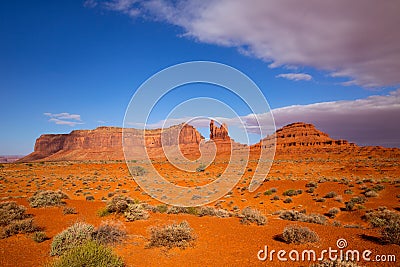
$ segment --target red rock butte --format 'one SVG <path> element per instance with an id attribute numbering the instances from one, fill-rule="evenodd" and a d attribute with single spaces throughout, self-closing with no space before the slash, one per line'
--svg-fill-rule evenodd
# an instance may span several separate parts
<path id="1" fill-rule="evenodd" d="M 162 157 L 162 141 L 165 146 L 179 145 L 182 155 L 197 155 L 199 152 L 198 148 L 200 143 L 204 138 L 193 126 L 186 124 L 181 124 L 162 129 L 153 129 L 145 130 L 144 139 L 140 138 L 142 130 L 130 128 L 106 127 L 99 127 L 93 130 L 75 130 L 68 134 L 43 134 L 36 140 L 34 152 L 21 159 L 22 162 L 31 161 L 90 160 L 123 160 L 124 156 L 122 148 L 122 134 L 129 139 L 129 146 L 145 146 L 151 157 Z M 266 137 L 250 147 L 253 154 L 258 152 L 261 148 L 270 149 L 276 144 L 276 155 L 293 154 L 306 154 L 331 152 L 336 153 L 351 153 L 391 152 L 398 154 L 400 149 L 395 148 L 391 149 L 379 147 L 360 147 L 345 140 L 334 140 L 327 134 L 317 129 L 311 124 L 296 122 L 279 129 L 273 134 Z M 218 125 L 211 119 L 210 126 L 210 140 L 216 143 L 219 152 L 230 151 L 232 147 L 237 150 L 248 146 L 234 142 L 229 136 L 227 124 Z"/>

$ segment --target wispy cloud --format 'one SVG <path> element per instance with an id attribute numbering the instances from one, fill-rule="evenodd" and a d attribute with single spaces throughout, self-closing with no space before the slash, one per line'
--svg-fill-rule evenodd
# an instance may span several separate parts
<path id="1" fill-rule="evenodd" d="M 79 124 L 83 124 L 82 119 L 81 121 L 81 116 L 77 114 L 63 113 L 56 113 L 58 114 L 50 113 L 47 112 L 43 114 L 48 117 L 49 117 L 49 122 L 52 122 L 59 125 L 67 125 L 72 127 Z"/>
<path id="2" fill-rule="evenodd" d="M 312 76 L 308 74 L 304 73 L 287 73 L 283 74 L 280 74 L 275 77 L 280 78 L 284 78 L 290 80 L 298 81 L 305 80 L 303 81 L 308 81 L 312 80 Z"/>
<path id="3" fill-rule="evenodd" d="M 278 1 L 252 0 L 248 1 L 236 0 L 209 0 L 205 1 L 189 0 L 178 0 L 174 1 L 158 0 L 137 1 L 131 0 L 114 0 L 110 1 L 99 1 L 103 7 L 135 17 L 140 16 L 166 22 L 180 27 L 185 31 L 182 35 L 202 42 L 238 48 L 239 52 L 259 58 L 269 63 L 269 67 L 290 66 L 308 66 L 329 72 L 332 76 L 350 78 L 344 85 L 356 84 L 366 87 L 397 86 L 400 82 L 398 71 L 400 67 L 400 33 L 398 29 L 400 22 L 400 6 L 397 0 L 377 1 L 349 0 L 325 1 L 314 0 L 300 1 L 296 0 Z"/>

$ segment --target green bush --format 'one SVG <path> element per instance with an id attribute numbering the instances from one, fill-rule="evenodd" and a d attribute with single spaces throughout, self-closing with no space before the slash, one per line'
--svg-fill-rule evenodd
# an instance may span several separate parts
<path id="1" fill-rule="evenodd" d="M 124 213 L 124 215 L 127 221 L 145 220 L 149 218 L 149 213 L 144 209 L 142 204 L 129 204 L 127 208 Z"/>
<path id="2" fill-rule="evenodd" d="M 288 243 L 300 244 L 318 242 L 319 238 L 317 234 L 313 231 L 306 227 L 302 227 L 295 225 L 286 226 L 283 232 L 282 235 L 283 240 Z"/>
<path id="3" fill-rule="evenodd" d="M 92 241 L 88 241 L 83 244 L 73 247 L 68 251 L 64 253 L 61 257 L 52 263 L 47 266 L 50 267 L 98 267 L 102 266 L 107 267 L 121 267 L 125 266 L 123 261 L 119 256 L 115 255 L 111 249 L 98 243 Z"/>
<path id="4" fill-rule="evenodd" d="M 31 207 L 36 208 L 51 206 L 57 206 L 65 204 L 66 203 L 62 200 L 64 199 L 68 199 L 67 195 L 61 191 L 53 191 L 50 190 L 46 191 L 37 191 L 33 196 L 28 199 L 28 201 Z"/>
<path id="5" fill-rule="evenodd" d="M 53 256 L 57 255 L 61 255 L 70 249 L 83 244 L 89 240 L 91 240 L 92 235 L 94 231 L 94 226 L 92 225 L 81 222 L 76 223 L 55 236 L 52 241 L 50 255 Z"/>
<path id="6" fill-rule="evenodd" d="M 267 223 L 267 219 L 259 210 L 250 208 L 251 207 L 247 207 L 243 209 L 241 213 L 241 223 L 245 224 L 250 223 L 255 223 L 258 225 L 264 225 Z"/>
<path id="7" fill-rule="evenodd" d="M 178 247 L 183 249 L 192 244 L 196 238 L 194 235 L 193 231 L 188 222 L 184 221 L 176 225 L 175 223 L 159 227 L 150 227 L 150 243 L 147 245 L 150 247 L 168 247 L 166 248 Z"/>

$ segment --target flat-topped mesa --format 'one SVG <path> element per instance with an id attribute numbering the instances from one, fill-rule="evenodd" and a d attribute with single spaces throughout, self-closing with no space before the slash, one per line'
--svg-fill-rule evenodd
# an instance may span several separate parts
<path id="1" fill-rule="evenodd" d="M 263 146 L 267 147 L 273 144 L 273 139 L 276 138 L 276 149 L 295 148 L 302 148 L 307 147 L 311 148 L 342 147 L 355 147 L 355 143 L 350 143 L 345 140 L 335 140 L 329 137 L 329 135 L 315 128 L 315 126 L 311 124 L 307 124 L 302 122 L 296 122 L 283 127 L 279 129 L 272 135 L 268 136 L 261 141 Z"/>
<path id="2" fill-rule="evenodd" d="M 230 138 L 228 134 L 228 128 L 226 124 L 227 123 L 222 123 L 222 124 L 219 128 L 216 124 L 215 126 L 214 120 L 211 120 L 210 123 L 210 139 L 213 140 L 219 139 L 222 140 L 230 140 Z"/>
<path id="3" fill-rule="evenodd" d="M 22 161 L 47 160 L 109 160 L 119 160 L 124 159 L 122 144 L 122 137 L 123 129 L 118 127 L 99 127 L 93 130 L 75 130 L 68 134 L 46 134 L 42 135 L 36 140 L 34 152 L 20 160 Z M 148 148 L 161 148 L 161 142 L 165 146 L 175 145 L 177 144 L 182 145 L 197 146 L 204 138 L 193 126 L 186 124 L 182 124 L 163 129 L 146 129 L 144 140 L 142 139 L 143 130 L 128 128 L 124 130 L 125 140 L 128 140 L 130 146 L 145 146 Z"/>

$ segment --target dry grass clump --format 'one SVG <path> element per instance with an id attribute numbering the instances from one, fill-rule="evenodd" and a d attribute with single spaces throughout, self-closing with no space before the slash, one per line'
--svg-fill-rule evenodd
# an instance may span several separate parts
<path id="1" fill-rule="evenodd" d="M 212 216 L 216 217 L 225 218 L 229 217 L 232 215 L 226 210 L 222 209 L 218 209 L 211 207 L 203 206 L 205 207 L 200 207 L 197 212 L 197 214 L 199 217 L 206 216 Z"/>
<path id="2" fill-rule="evenodd" d="M 124 213 L 126 209 L 127 209 L 129 204 L 137 204 L 138 202 L 126 196 L 120 195 L 116 195 L 118 196 L 115 196 L 107 203 L 106 210 L 109 213 Z"/>
<path id="3" fill-rule="evenodd" d="M 75 208 L 71 207 L 64 207 L 63 209 L 63 213 L 64 215 L 71 214 L 77 214 L 77 212 Z"/>
<path id="4" fill-rule="evenodd" d="M 100 243 L 104 245 L 108 245 L 110 244 L 112 245 L 120 243 L 126 238 L 126 231 L 124 226 L 121 222 L 117 221 L 105 221 L 101 223 L 99 227 L 92 232 L 92 239 L 93 239 Z"/>
<path id="5" fill-rule="evenodd" d="M 286 211 L 284 211 L 280 212 L 280 218 L 286 220 L 294 221 L 298 221 L 325 225 L 327 220 L 326 217 L 320 214 L 310 214 L 308 215 L 302 212 L 290 210 Z"/>
<path id="6" fill-rule="evenodd" d="M 290 243 L 298 244 L 311 243 L 318 242 L 319 238 L 317 234 L 313 231 L 306 227 L 302 227 L 295 225 L 290 225 L 286 227 L 285 228 L 282 234 L 282 237 L 285 242 Z"/>
<path id="7" fill-rule="evenodd" d="M 330 218 L 332 218 L 332 219 L 336 217 L 336 215 L 341 211 L 337 208 L 333 208 L 329 210 L 325 215 Z"/>
<path id="8" fill-rule="evenodd" d="M 46 236 L 45 232 L 41 231 L 37 231 L 32 234 L 32 238 L 35 242 L 39 243 L 44 242 L 44 241 L 50 239 Z"/>
<path id="9" fill-rule="evenodd" d="M 147 172 L 148 171 L 144 168 L 140 166 L 131 166 L 130 168 L 129 166 L 130 173 L 134 176 L 144 176 Z"/>
<path id="10" fill-rule="evenodd" d="M 168 247 L 166 248 L 178 247 L 183 249 L 189 246 L 193 243 L 196 238 L 193 232 L 193 230 L 190 226 L 188 222 L 182 221 L 181 223 L 177 224 L 174 223 L 172 224 L 150 228 L 150 243 L 147 245 L 150 247 Z"/>
<path id="11" fill-rule="evenodd" d="M 128 207 L 125 209 L 124 214 L 124 215 L 127 221 L 146 220 L 149 218 L 149 214 L 145 209 L 142 204 L 128 204 Z"/>
<path id="12" fill-rule="evenodd" d="M 12 201 L 4 202 L 0 203 L 0 239 L 6 238 L 16 234 L 25 233 L 31 233 L 37 231 L 42 229 L 35 224 L 32 218 L 27 218 L 30 216 L 25 213 L 26 209 L 24 206 L 20 205 Z"/>
<path id="13" fill-rule="evenodd" d="M 242 211 L 240 216 L 241 218 L 240 222 L 243 224 L 255 223 L 258 225 L 264 225 L 267 223 L 267 219 L 259 210 L 250 208 L 251 207 L 245 207 Z"/>
<path id="14" fill-rule="evenodd" d="M 5 226 L 7 225 L 11 222 L 15 220 L 20 220 L 26 218 L 27 215 L 25 213 L 26 209 L 24 206 L 20 205 L 13 201 L 7 201 L 9 202 L 4 202 L 0 203 L 0 226 Z"/>
<path id="15" fill-rule="evenodd" d="M 400 245 L 400 214 L 394 211 L 389 210 L 384 207 L 381 207 L 376 210 L 367 211 L 363 218 L 369 222 L 373 227 L 379 227 L 381 231 L 381 237 L 383 242 Z"/>
<path id="16" fill-rule="evenodd" d="M 42 230 L 41 229 L 41 228 L 35 224 L 32 218 L 27 218 L 29 219 L 17 220 L 11 222 L 6 226 L 1 229 L 0 235 L 0 239 L 9 237 L 13 235 L 24 233 L 31 233 Z"/>
<path id="17" fill-rule="evenodd" d="M 45 191 L 40 190 L 36 192 L 35 192 L 33 196 L 27 199 L 31 207 L 36 208 L 52 206 L 58 206 L 63 205 L 66 203 L 62 200 L 64 199 L 68 199 L 69 198 L 66 194 L 61 191 L 53 191 L 49 190 Z"/>

